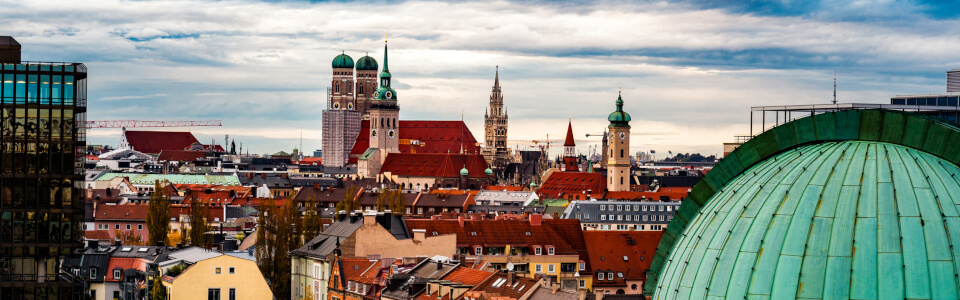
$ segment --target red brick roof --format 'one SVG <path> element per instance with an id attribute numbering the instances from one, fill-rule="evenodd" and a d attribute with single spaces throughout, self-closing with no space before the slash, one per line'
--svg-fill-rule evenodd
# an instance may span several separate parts
<path id="1" fill-rule="evenodd" d="M 125 136 L 128 143 L 133 149 L 144 153 L 157 154 L 164 150 L 185 150 L 198 141 L 190 132 L 149 131 L 138 131 L 126 130 Z"/>
<path id="2" fill-rule="evenodd" d="M 606 188 L 606 178 L 604 174 L 598 173 L 570 172 L 553 172 L 546 180 L 537 191 L 541 198 L 551 198 L 556 199 L 568 195 L 578 195 L 582 198 L 585 194 L 596 198 L 602 197 Z"/>
<path id="3" fill-rule="evenodd" d="M 460 267 L 440 279 L 467 285 L 473 285 L 475 286 L 483 282 L 487 279 L 494 275 L 495 273 L 463 267 Z"/>
<path id="4" fill-rule="evenodd" d="M 235 191 L 227 190 L 221 190 L 191 189 L 188 196 L 185 197 L 182 203 L 185 204 L 189 204 L 195 200 L 201 200 L 205 204 L 220 205 L 232 203 L 234 198 L 237 198 L 237 194 Z"/>
<path id="5" fill-rule="evenodd" d="M 87 230 L 89 231 L 84 231 L 84 238 L 88 239 L 89 240 L 109 240 L 111 239 L 109 230 Z"/>
<path id="6" fill-rule="evenodd" d="M 342 258 L 340 264 L 343 271 L 342 278 L 348 281 L 364 281 L 361 278 L 364 272 L 373 265 L 380 261 L 371 261 L 365 258 Z"/>
<path id="7" fill-rule="evenodd" d="M 492 191 L 522 191 L 523 187 L 522 186 L 510 185 L 489 185 L 483 187 L 483 190 Z"/>
<path id="8" fill-rule="evenodd" d="M 206 157 L 206 152 L 204 151 L 173 150 L 161 150 L 158 160 L 161 161 L 181 161 L 188 162 L 197 161 Z"/>
<path id="9" fill-rule="evenodd" d="M 644 271 L 650 268 L 651 262 L 664 231 L 584 231 L 583 236 L 586 242 L 590 263 L 594 271 L 603 272 L 613 272 L 616 278 L 612 281 L 605 277 L 603 281 L 594 280 L 594 286 L 601 285 L 624 285 L 626 280 L 641 280 L 645 278 Z M 620 278 L 617 273 L 622 273 L 625 278 Z"/>
<path id="10" fill-rule="evenodd" d="M 519 299 L 524 295 L 533 289 L 537 288 L 536 283 L 540 280 L 536 280 L 520 276 L 514 276 L 514 283 L 504 282 L 497 286 L 494 286 L 498 279 L 507 280 L 507 275 L 503 273 L 496 273 L 481 284 L 470 290 L 473 291 L 482 291 L 492 296 L 497 294 L 497 297 L 509 297 L 513 299 Z"/>
<path id="11" fill-rule="evenodd" d="M 399 123 L 399 139 L 419 140 L 422 146 L 400 145 L 399 149 L 401 153 L 412 153 L 410 149 L 414 148 L 416 153 L 434 154 L 439 153 L 461 153 L 461 146 L 467 154 L 480 154 L 480 147 L 476 140 L 463 121 L 401 121 Z M 351 162 L 356 162 L 356 158 L 369 148 L 369 121 L 365 120 L 361 122 L 361 130 L 351 151 Z"/>
<path id="12" fill-rule="evenodd" d="M 602 198 L 606 199 L 625 200 L 634 200 L 647 199 L 659 201 L 661 196 L 666 196 L 671 200 L 683 200 L 688 196 L 690 188 L 686 187 L 662 187 L 655 192 L 634 192 L 630 191 L 624 192 L 615 192 L 611 191 L 606 193 Z"/>
<path id="13" fill-rule="evenodd" d="M 575 143 L 573 134 L 572 129 L 572 119 L 568 124 L 568 129 L 566 135 L 564 146 L 573 146 L 577 145 Z"/>
<path id="14" fill-rule="evenodd" d="M 451 178 L 459 178 L 461 169 L 466 167 L 469 172 L 469 177 L 474 178 L 486 178 L 487 176 L 484 172 L 488 166 L 483 156 L 479 154 L 470 154 L 466 155 L 460 154 L 414 154 L 392 153 L 388 155 L 380 172 L 390 172 L 394 175 L 407 176 Z"/>
<path id="15" fill-rule="evenodd" d="M 462 227 L 459 220 L 406 220 L 411 236 L 414 229 L 425 229 L 428 236 L 434 236 L 432 232 L 437 232 L 437 235 L 457 234 L 457 247 L 470 247 L 472 252 L 474 246 L 491 247 L 501 247 L 508 245 L 518 248 L 526 247 L 530 249 L 529 253 L 534 253 L 533 247 L 537 245 L 544 247 L 544 256 L 546 252 L 546 245 L 555 246 L 555 255 L 574 255 L 579 253 L 551 226 L 537 226 L 531 225 L 531 221 L 525 220 L 464 220 Z"/>
<path id="16" fill-rule="evenodd" d="M 294 163 L 301 165 L 321 165 L 322 163 L 322 158 L 320 157 L 305 157 L 300 160 L 300 161 Z"/>
<path id="17" fill-rule="evenodd" d="M 139 221 L 145 221 L 148 214 L 148 205 L 126 204 L 124 205 L 98 205 L 96 208 L 96 212 L 94 217 L 96 221 L 107 220 Z"/>
<path id="18" fill-rule="evenodd" d="M 217 219 L 223 220 L 224 214 L 222 206 L 205 206 L 204 209 L 206 210 L 205 214 L 208 222 L 213 222 Z M 176 218 L 182 215 L 190 215 L 190 206 L 183 204 L 172 204 L 171 207 L 171 217 Z"/>
<path id="19" fill-rule="evenodd" d="M 123 276 L 123 270 L 130 269 L 135 269 L 143 271 L 146 271 L 145 266 L 143 260 L 139 258 L 119 257 L 110 257 L 108 265 L 106 272 L 104 276 L 104 281 L 108 281 L 113 282 L 120 281 L 120 278 L 115 278 L 113 270 L 116 269 L 121 269 L 121 276 Z M 133 248 L 136 249 L 135 245 Z"/>

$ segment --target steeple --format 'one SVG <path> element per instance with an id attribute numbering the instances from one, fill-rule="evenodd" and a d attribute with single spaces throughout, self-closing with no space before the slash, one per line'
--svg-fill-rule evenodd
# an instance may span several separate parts
<path id="1" fill-rule="evenodd" d="M 499 76 L 499 68 L 500 67 L 496 66 L 496 70 L 495 81 L 494 88 L 493 86 L 494 91 L 500 91 Z"/>
<path id="2" fill-rule="evenodd" d="M 576 146 L 574 139 L 574 137 L 572 131 L 572 118 L 568 124 L 568 128 L 564 145 L 565 147 Z"/>
<path id="3" fill-rule="evenodd" d="M 390 88 L 390 82 L 391 76 L 388 65 L 388 49 L 387 42 L 385 39 L 383 68 L 380 74 L 381 83 L 381 87 Z"/>

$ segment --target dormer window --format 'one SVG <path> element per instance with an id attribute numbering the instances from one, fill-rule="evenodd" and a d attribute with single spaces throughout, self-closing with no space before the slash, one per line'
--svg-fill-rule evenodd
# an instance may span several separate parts
<path id="1" fill-rule="evenodd" d="M 535 247 L 535 253 L 536 255 L 540 255 L 542 254 L 541 251 L 542 253 L 541 247 Z"/>
<path id="2" fill-rule="evenodd" d="M 477 255 L 481 255 L 483 254 L 482 247 L 475 247 L 475 254 Z"/>
<path id="3" fill-rule="evenodd" d="M 548 255 L 554 255 L 555 251 L 555 248 L 553 247 L 549 247 L 547 248 L 548 250 Z"/>
<path id="4" fill-rule="evenodd" d="M 115 269 L 113 272 L 113 278 L 116 279 L 120 279 L 121 274 L 121 270 L 119 269 Z"/>
<path id="5" fill-rule="evenodd" d="M 598 279 L 599 280 L 601 281 L 604 280 L 604 273 L 600 272 L 597 273 Z"/>

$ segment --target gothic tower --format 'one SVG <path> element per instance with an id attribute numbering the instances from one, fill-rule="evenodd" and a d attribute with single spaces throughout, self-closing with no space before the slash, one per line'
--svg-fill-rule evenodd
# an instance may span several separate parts
<path id="1" fill-rule="evenodd" d="M 354 87 L 354 60 L 344 53 L 339 55 L 333 60 L 332 65 L 333 75 L 331 85 L 331 97 L 328 109 L 336 110 L 343 109 L 355 110 Z"/>
<path id="2" fill-rule="evenodd" d="M 485 158 L 499 178 L 510 161 L 507 145 L 508 116 L 503 106 L 503 98 L 499 81 L 498 66 L 495 77 L 495 82 L 492 89 L 489 106 L 485 115 L 485 144 L 484 154 Z"/>
<path id="3" fill-rule="evenodd" d="M 575 148 L 576 146 L 574 138 L 572 131 L 572 119 L 568 125 L 568 129 L 566 135 L 564 146 L 564 159 L 565 171 L 570 172 L 579 172 L 579 166 L 578 166 Z"/>
<path id="4" fill-rule="evenodd" d="M 368 55 L 366 55 L 357 60 L 356 67 L 356 85 L 355 89 L 356 101 L 356 108 L 362 115 L 367 116 L 373 97 L 373 93 L 376 91 L 378 83 L 377 75 L 378 69 L 378 64 L 376 60 Z"/>
<path id="5" fill-rule="evenodd" d="M 607 165 L 608 191 L 630 191 L 630 170 L 631 166 L 629 152 L 630 154 L 630 124 L 631 118 L 629 114 L 623 111 L 623 102 L 622 98 L 619 94 L 616 103 L 617 109 L 607 117 L 610 124 L 608 128 L 608 147 L 609 149 Z"/>
<path id="6" fill-rule="evenodd" d="M 383 70 L 380 74 L 380 86 L 373 92 L 369 110 L 370 129 L 369 136 L 369 147 L 358 160 L 358 174 L 363 177 L 371 177 L 379 173 L 383 163 L 389 153 L 399 153 L 399 109 L 396 92 L 391 86 L 391 75 L 389 71 L 387 46 L 385 41 Z"/>

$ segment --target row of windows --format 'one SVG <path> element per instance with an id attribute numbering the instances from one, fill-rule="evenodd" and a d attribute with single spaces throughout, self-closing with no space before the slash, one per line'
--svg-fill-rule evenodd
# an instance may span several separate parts
<path id="1" fill-rule="evenodd" d="M 665 205 L 632 205 L 632 211 L 648 211 L 648 207 L 650 207 L 649 211 L 665 211 L 669 212 L 673 210 L 673 206 Z M 600 211 L 614 211 L 615 208 L 617 212 L 618 211 L 631 211 L 631 205 L 616 205 L 611 204 L 607 205 L 600 205 L 599 207 Z"/>
<path id="2" fill-rule="evenodd" d="M 672 218 L 672 216 L 658 215 L 633 215 L 633 221 L 651 221 L 670 221 Z M 606 215 L 600 214 L 600 221 L 630 221 L 630 215 L 626 215 L 624 218 L 624 215 Z M 589 220 L 589 215 L 585 215 L 582 219 Z M 581 215 L 579 213 L 576 218 L 580 219 Z"/>
<path id="3" fill-rule="evenodd" d="M 222 268 L 220 267 L 215 267 L 214 273 L 217 274 L 221 274 L 222 272 Z M 236 270 L 235 267 L 229 267 L 228 270 L 229 274 L 235 274 Z"/>
<path id="4" fill-rule="evenodd" d="M 79 197 L 81 196 L 81 189 L 75 186 L 70 179 L 32 178 L 1 178 L 0 185 L 4 187 L 0 192 L 0 208 L 38 209 L 53 208 L 81 208 L 83 204 Z"/>
<path id="5" fill-rule="evenodd" d="M 891 104 L 898 105 L 919 105 L 942 106 L 958 106 L 958 102 L 960 102 L 960 97 L 956 96 L 950 97 L 934 97 L 912 98 L 897 98 L 891 99 Z"/>
<path id="6" fill-rule="evenodd" d="M 0 112 L 0 136 L 9 139 L 61 139 L 68 140 L 72 139 L 75 134 L 77 129 L 74 125 L 75 115 L 74 109 L 7 108 L 3 108 Z"/>
<path id="7" fill-rule="evenodd" d="M 219 288 L 208 288 L 207 297 L 208 300 L 222 300 L 221 295 L 221 289 Z M 228 300 L 236 300 L 237 298 L 237 293 L 236 288 L 229 288 L 228 291 Z M 168 292 L 168 296 L 169 298 L 169 294 Z"/>
<path id="8" fill-rule="evenodd" d="M 0 87 L 0 98 L 4 104 L 25 104 L 29 103 L 33 104 L 56 105 L 73 105 L 76 91 L 75 83 L 75 77 L 72 75 L 61 76 L 63 75 L 13 74 L 3 74 L 1 79 L 3 84 Z"/>
<path id="9" fill-rule="evenodd" d="M 663 225 L 655 225 L 633 224 L 634 225 L 626 224 L 617 224 L 615 230 L 613 225 L 608 224 L 594 225 L 588 224 L 584 224 L 582 230 L 588 230 L 588 228 L 595 228 L 601 230 L 612 230 L 625 231 L 629 230 L 646 231 L 648 230 L 653 231 L 658 231 L 663 230 Z"/>
<path id="10" fill-rule="evenodd" d="M 74 218 L 82 218 L 82 215 L 75 215 L 55 213 L 39 212 L 4 212 L 0 221 L 0 242 L 7 243 L 40 243 L 79 242 L 79 237 L 81 236 L 80 227 L 74 227 Z"/>
<path id="11" fill-rule="evenodd" d="M 97 230 L 109 230 L 109 224 L 104 224 L 100 223 L 102 224 L 97 224 Z M 128 231 L 132 229 L 132 228 L 131 224 L 126 224 L 124 228 Z M 119 230 L 121 229 L 121 225 L 119 224 L 114 224 L 114 228 L 115 230 Z M 143 230 L 143 225 L 141 224 L 137 224 L 137 230 Z"/>

